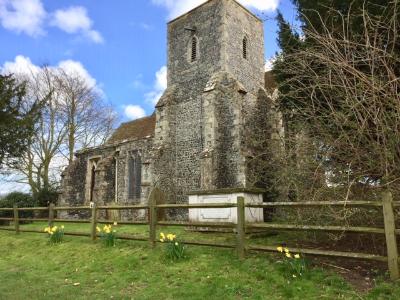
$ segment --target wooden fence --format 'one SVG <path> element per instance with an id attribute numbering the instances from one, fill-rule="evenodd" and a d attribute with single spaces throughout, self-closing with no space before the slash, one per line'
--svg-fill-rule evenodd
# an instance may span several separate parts
<path id="1" fill-rule="evenodd" d="M 395 228 L 394 208 L 400 207 L 400 202 L 393 202 L 391 192 L 385 192 L 381 202 L 367 201 L 347 201 L 331 202 L 327 201 L 313 202 L 267 202 L 260 204 L 245 204 L 244 197 L 237 197 L 237 203 L 167 204 L 157 205 L 157 200 L 162 196 L 160 190 L 154 189 L 151 194 L 147 205 L 109 206 L 99 206 L 95 204 L 91 206 L 63 207 L 57 207 L 52 204 L 48 207 L 19 208 L 15 206 L 11 208 L 0 208 L 0 211 L 9 211 L 13 213 L 13 218 L 0 218 L 0 221 L 12 221 L 15 228 L 0 227 L 0 230 L 15 231 L 16 235 L 22 232 L 44 233 L 43 231 L 30 229 L 20 229 L 20 221 L 46 221 L 51 227 L 55 222 L 90 223 L 91 233 L 79 232 L 65 232 L 65 235 L 82 236 L 88 236 L 93 240 L 97 239 L 96 224 L 110 224 L 114 221 L 98 219 L 98 210 L 148 210 L 148 216 L 147 221 L 129 221 L 117 222 L 121 225 L 149 225 L 149 237 L 140 237 L 124 234 L 117 235 L 117 239 L 129 240 L 148 241 L 151 247 L 155 247 L 158 240 L 156 236 L 157 226 L 173 226 L 227 228 L 231 228 L 236 237 L 236 244 L 228 244 L 194 241 L 181 241 L 186 244 L 236 249 L 239 258 L 244 259 L 247 251 L 255 251 L 276 252 L 276 246 L 253 245 L 246 243 L 246 233 L 252 229 L 286 230 L 337 232 L 349 232 L 373 234 L 384 234 L 386 239 L 387 256 L 383 256 L 371 254 L 322 250 L 314 249 L 288 248 L 290 251 L 310 255 L 372 260 L 387 262 L 391 280 L 399 279 L 399 260 L 396 236 L 400 234 L 400 229 Z M 384 228 L 340 226 L 326 226 L 267 223 L 245 223 L 245 208 L 292 207 L 325 207 L 323 206 L 350 207 L 373 207 L 382 209 L 384 221 Z M 237 208 L 237 223 L 204 222 L 162 221 L 157 219 L 157 211 L 165 209 L 208 209 Z M 55 219 L 56 211 L 91 211 L 91 219 Z M 19 218 L 19 211 L 48 211 L 48 218 Z"/>

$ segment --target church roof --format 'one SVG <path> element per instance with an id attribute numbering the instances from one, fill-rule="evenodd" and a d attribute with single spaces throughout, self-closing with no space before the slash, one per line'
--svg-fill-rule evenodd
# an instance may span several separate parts
<path id="1" fill-rule="evenodd" d="M 277 85 L 272 71 L 266 71 L 264 77 L 265 75 L 265 87 L 267 91 L 275 90 L 277 87 Z"/>
<path id="2" fill-rule="evenodd" d="M 119 143 L 128 140 L 138 139 L 142 139 L 147 137 L 154 136 L 155 128 L 156 117 L 154 113 L 152 115 L 129 122 L 123 123 L 116 130 L 107 142 L 109 144 Z"/>

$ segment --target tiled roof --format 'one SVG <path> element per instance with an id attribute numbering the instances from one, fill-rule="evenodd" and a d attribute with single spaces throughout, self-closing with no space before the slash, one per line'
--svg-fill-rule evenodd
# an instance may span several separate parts
<path id="1" fill-rule="evenodd" d="M 126 140 L 138 139 L 142 139 L 150 136 L 154 136 L 155 129 L 155 125 L 156 117 L 154 113 L 152 115 L 129 122 L 123 123 L 120 126 L 113 134 L 107 142 L 109 144 L 117 143 L 122 142 Z"/>

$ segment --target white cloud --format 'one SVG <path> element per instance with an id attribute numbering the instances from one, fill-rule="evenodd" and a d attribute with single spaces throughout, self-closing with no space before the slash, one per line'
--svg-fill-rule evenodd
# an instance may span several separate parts
<path id="1" fill-rule="evenodd" d="M 146 114 L 145 110 L 140 106 L 138 105 L 129 105 L 124 107 L 124 112 L 126 117 L 132 120 L 144 117 Z"/>
<path id="2" fill-rule="evenodd" d="M 268 59 L 267 60 L 265 64 L 265 71 L 268 72 L 266 71 L 271 71 L 273 67 L 273 64 L 276 60 L 276 56 L 273 56 Z"/>
<path id="3" fill-rule="evenodd" d="M 93 29 L 93 22 L 89 17 L 86 8 L 79 6 L 72 6 L 64 10 L 60 9 L 50 14 L 52 18 L 48 18 L 48 14 L 45 9 L 41 0 L 0 0 L 0 24 L 6 29 L 20 33 L 24 33 L 30 36 L 35 37 L 40 36 L 45 34 L 44 26 L 49 25 L 54 26 L 70 34 L 80 34 L 84 37 L 95 43 L 103 43 L 104 40 L 100 32 Z"/>
<path id="4" fill-rule="evenodd" d="M 96 79 L 92 77 L 82 64 L 81 62 L 72 60 L 65 60 L 59 62 L 58 67 L 62 68 L 65 72 L 66 73 L 71 76 L 75 76 L 80 77 L 85 79 L 87 85 L 93 88 L 97 86 L 97 84 Z"/>
<path id="5" fill-rule="evenodd" d="M 140 27 L 145 30 L 148 31 L 149 31 L 153 30 L 153 26 L 149 24 L 145 23 L 140 23 Z"/>
<path id="6" fill-rule="evenodd" d="M 198 6 L 207 1 L 208 0 L 152 0 L 153 3 L 160 6 L 163 6 L 167 9 L 169 14 L 168 18 L 172 19 Z M 240 3 L 245 6 L 250 8 L 254 8 L 260 11 L 272 11 L 276 10 L 279 4 L 279 0 L 239 0 Z"/>
<path id="7" fill-rule="evenodd" d="M 87 85 L 93 88 L 102 96 L 104 96 L 104 93 L 99 86 L 95 78 L 93 78 L 83 65 L 79 61 L 69 60 L 64 60 L 59 62 L 56 66 L 49 66 L 50 69 L 53 69 L 57 67 L 61 68 L 68 74 L 72 76 L 78 76 L 84 79 Z M 15 74 L 24 75 L 28 76 L 32 74 L 36 74 L 40 71 L 41 67 L 36 65 L 32 63 L 29 57 L 19 55 L 15 57 L 14 61 L 9 61 L 4 63 L 3 66 L 0 66 L 0 74 Z"/>
<path id="8" fill-rule="evenodd" d="M 239 0 L 239 2 L 245 6 L 254 8 L 260 11 L 273 11 L 277 9 L 279 5 L 279 0 Z"/>
<path id="9" fill-rule="evenodd" d="M 79 6 L 73 6 L 63 10 L 59 10 L 55 11 L 52 17 L 50 24 L 70 34 L 74 34 L 79 33 L 86 37 L 90 40 L 96 43 L 103 43 L 104 40 L 101 34 L 97 31 L 92 29 L 93 22 L 88 16 L 86 8 Z"/>
<path id="10" fill-rule="evenodd" d="M 0 21 L 2 26 L 6 29 L 14 31 L 18 33 L 24 33 L 30 36 L 35 37 L 45 34 L 43 27 L 43 23 L 47 15 L 42 3 L 40 0 L 0 0 Z"/>
<path id="11" fill-rule="evenodd" d="M 32 63 L 29 57 L 21 56 L 23 55 L 19 55 L 17 56 L 16 56 L 14 61 L 9 61 L 4 63 L 4 65 L 0 68 L 1 74 L 17 74 L 26 75 L 35 74 L 39 72 L 40 68 Z"/>
<path id="12" fill-rule="evenodd" d="M 145 94 L 145 97 L 146 101 L 154 105 L 157 103 L 160 98 L 167 87 L 167 67 L 163 65 L 156 73 L 156 79 L 153 88 L 153 90 L 148 93 Z"/>
<path id="13" fill-rule="evenodd" d="M 0 176 L 0 198 L 12 192 L 23 192 L 28 193 L 30 192 L 30 188 L 28 184 L 26 184 L 15 182 L 16 180 L 20 179 L 20 176 L 15 175 L 17 174 L 11 174 L 13 175 L 5 176 Z"/>

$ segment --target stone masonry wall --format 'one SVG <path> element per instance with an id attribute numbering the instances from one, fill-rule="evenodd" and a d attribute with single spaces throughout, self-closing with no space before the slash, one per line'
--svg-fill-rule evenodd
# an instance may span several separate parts
<path id="1" fill-rule="evenodd" d="M 119 204 L 124 205 L 146 202 L 150 189 L 152 178 L 151 152 L 153 141 L 151 137 L 146 139 L 126 142 L 116 145 L 108 145 L 92 149 L 78 153 L 73 163 L 63 172 L 62 191 L 59 204 L 73 206 L 88 205 L 90 200 L 91 172 L 92 161 L 96 161 L 95 182 L 93 192 L 93 200 L 99 205 Z M 127 190 L 129 177 L 128 174 L 128 159 L 131 151 L 138 151 L 141 156 L 141 197 L 138 199 L 129 199 Z M 134 217 L 139 218 L 145 217 L 144 211 L 139 211 L 135 213 L 123 212 L 121 216 L 125 219 Z M 71 212 L 67 217 L 84 217 L 85 213 Z"/>

